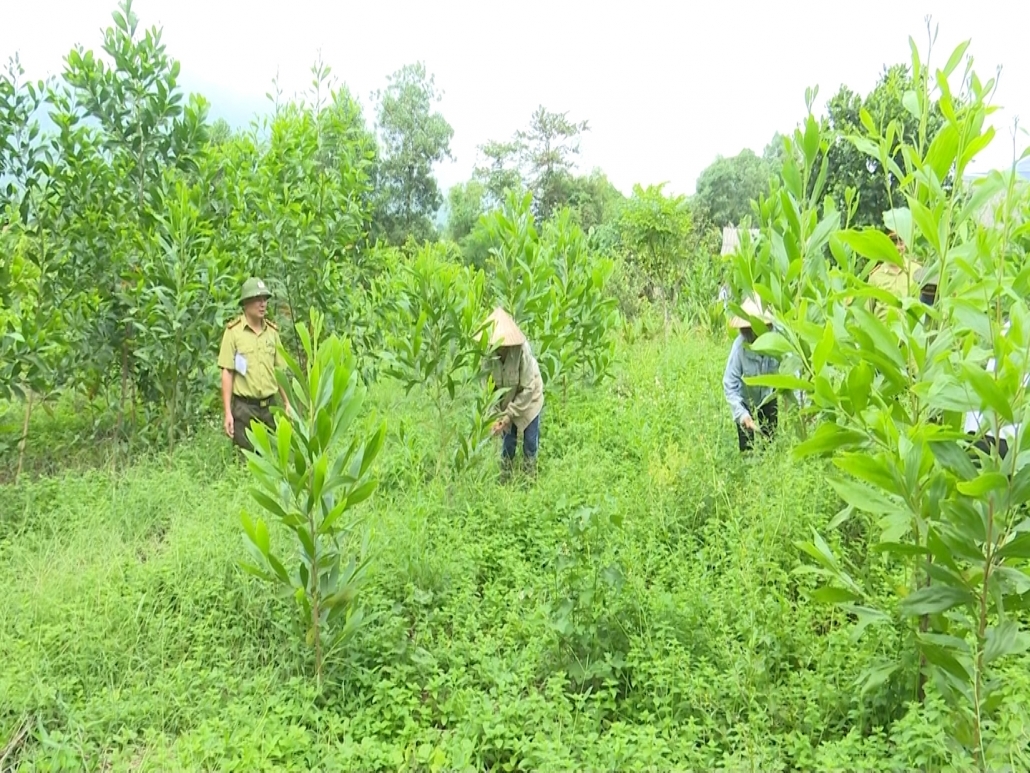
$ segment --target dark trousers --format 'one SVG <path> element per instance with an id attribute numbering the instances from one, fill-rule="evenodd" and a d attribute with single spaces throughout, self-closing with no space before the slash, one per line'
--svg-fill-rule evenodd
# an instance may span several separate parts
<path id="1" fill-rule="evenodd" d="M 1004 439 L 997 439 L 990 435 L 986 435 L 974 441 L 973 446 L 982 451 L 985 455 L 990 455 L 994 446 L 999 448 L 1001 460 L 1006 458 L 1008 451 L 1008 442 Z M 974 464 L 978 469 L 980 466 L 980 461 L 979 456 L 973 453 L 972 458 Z"/>
<path id="2" fill-rule="evenodd" d="M 540 413 L 528 426 L 523 433 L 523 456 L 530 461 L 535 459 L 538 451 L 540 430 Z M 514 459 L 516 452 L 518 437 L 518 430 L 513 423 L 503 436 L 502 455 L 503 459 L 510 461 Z"/>
<path id="3" fill-rule="evenodd" d="M 752 412 L 752 417 L 762 435 L 767 438 L 771 438 L 775 432 L 778 422 L 777 403 L 774 399 Z M 754 444 L 755 434 L 753 430 L 746 429 L 738 422 L 737 427 L 739 451 L 743 452 L 751 450 Z"/>
<path id="4" fill-rule="evenodd" d="M 252 421 L 259 421 L 274 431 L 274 421 L 270 410 L 274 398 L 270 397 L 260 400 L 248 398 L 244 398 L 234 394 L 231 401 L 231 411 L 234 422 L 234 436 L 233 441 L 239 448 L 250 451 L 254 450 L 246 432 Z"/>

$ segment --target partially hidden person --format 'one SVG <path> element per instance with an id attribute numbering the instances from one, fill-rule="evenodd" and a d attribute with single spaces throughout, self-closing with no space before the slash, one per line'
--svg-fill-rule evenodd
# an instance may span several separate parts
<path id="1" fill-rule="evenodd" d="M 753 448 L 757 432 L 769 439 L 774 436 L 778 424 L 777 394 L 773 388 L 746 384 L 744 378 L 778 373 L 780 363 L 776 358 L 756 352 L 751 348 L 757 338 L 749 318 L 754 317 L 771 326 L 773 319 L 771 314 L 764 310 L 759 299 L 753 297 L 745 300 L 741 308 L 747 316 L 734 316 L 730 321 L 730 327 L 738 331 L 731 348 L 725 368 L 723 379 L 723 389 L 737 430 L 739 451 L 746 452 Z"/>
<path id="2" fill-rule="evenodd" d="M 514 320 L 503 308 L 497 307 L 486 320 L 492 325 L 489 341 L 491 352 L 486 365 L 495 387 L 504 392 L 498 406 L 504 415 L 492 426 L 492 435 L 503 435 L 500 480 L 504 484 L 511 478 L 519 437 L 521 433 L 525 472 L 532 477 L 536 474 L 540 434 L 540 418 L 544 403 L 544 386 L 539 367 L 526 337 Z"/>
<path id="3" fill-rule="evenodd" d="M 218 359 L 222 375 L 221 384 L 224 415 L 224 431 L 240 449 L 252 451 L 253 447 L 245 432 L 254 420 L 274 430 L 274 423 L 271 408 L 278 393 L 288 414 L 290 409 L 286 394 L 276 381 L 276 371 L 285 366 L 279 350 L 280 338 L 277 326 L 266 318 L 267 303 L 272 294 L 263 280 L 251 277 L 243 283 L 240 296 L 241 314 L 229 322 L 223 334 Z"/>
<path id="4" fill-rule="evenodd" d="M 923 273 L 923 267 L 919 262 L 909 257 L 903 241 L 895 232 L 891 232 L 890 236 L 902 258 L 902 266 L 885 261 L 878 264 L 869 274 L 867 282 L 871 286 L 888 292 L 896 298 L 915 297 L 919 294 L 920 277 Z M 870 298 L 869 308 L 882 322 L 886 322 L 888 308 L 884 303 Z"/>
<path id="5" fill-rule="evenodd" d="M 993 448 L 997 446 L 1001 460 L 1006 458 L 1011 444 L 1015 445 L 1020 431 L 1020 423 L 1004 424 L 994 410 L 983 411 L 973 410 L 966 413 L 964 417 L 964 430 L 973 440 L 973 446 L 984 454 L 990 456 Z M 993 374 L 996 369 L 996 359 L 992 356 L 985 365 L 985 371 Z M 1011 326 L 1011 321 L 1006 321 L 1001 332 L 1001 336 L 1006 336 Z M 1030 374 L 1025 374 L 1023 380 L 1024 389 L 1030 383 Z M 975 465 L 980 468 L 980 460 L 974 451 L 973 460 Z"/>

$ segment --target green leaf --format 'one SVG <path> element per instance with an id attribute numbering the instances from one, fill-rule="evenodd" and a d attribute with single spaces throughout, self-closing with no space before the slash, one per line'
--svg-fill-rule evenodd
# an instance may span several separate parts
<path id="1" fill-rule="evenodd" d="M 858 479 L 871 484 L 882 490 L 892 494 L 900 495 L 904 492 L 899 491 L 899 482 L 893 473 L 895 467 L 876 458 L 866 453 L 857 452 L 842 455 L 834 459 L 834 464 Z"/>
<path id="2" fill-rule="evenodd" d="M 870 546 L 869 550 L 872 552 L 884 552 L 902 556 L 914 556 L 929 555 L 930 551 L 925 547 L 917 544 L 893 542 L 879 542 Z"/>
<path id="3" fill-rule="evenodd" d="M 873 314 L 860 307 L 853 307 L 852 312 L 859 325 L 859 331 L 869 337 L 872 346 L 871 350 L 863 341 L 863 353 L 866 359 L 874 363 L 881 362 L 886 359 L 900 371 L 906 371 L 907 364 L 901 356 L 898 337 L 884 325 L 882 321 Z"/>
<path id="4" fill-rule="evenodd" d="M 840 571 L 839 566 L 832 552 L 827 544 L 819 534 L 813 529 L 813 543 L 796 543 L 797 546 L 813 558 L 826 569 L 835 574 Z"/>
<path id="5" fill-rule="evenodd" d="M 268 581 L 272 581 L 274 578 L 265 571 L 251 564 L 244 562 L 239 562 L 240 568 L 246 572 L 263 580 Z"/>
<path id="6" fill-rule="evenodd" d="M 970 674 L 967 668 L 961 664 L 953 652 L 943 646 L 927 641 L 925 637 L 919 637 L 919 650 L 925 655 L 926 659 L 930 664 L 947 672 L 964 684 L 970 683 Z"/>
<path id="7" fill-rule="evenodd" d="M 914 119 L 919 120 L 921 116 L 921 110 L 918 95 L 914 90 L 906 90 L 902 98 L 902 103 L 904 107 Z"/>
<path id="8" fill-rule="evenodd" d="M 861 598 L 850 591 L 837 587 L 827 586 L 813 591 L 808 594 L 811 599 L 819 603 L 830 604 L 837 604 L 856 601 Z"/>
<path id="9" fill-rule="evenodd" d="M 887 235 L 875 228 L 868 228 L 861 231 L 853 230 L 842 231 L 840 235 L 841 239 L 860 255 L 876 262 L 887 262 L 902 267 L 903 260 L 897 248 L 893 242 Z"/>
<path id="10" fill-rule="evenodd" d="M 1019 629 L 1017 623 L 1012 620 L 1004 620 L 996 625 L 988 627 L 985 633 L 984 650 L 985 665 L 1004 657 L 1021 654 L 1030 648 L 1030 637 Z"/>
<path id="11" fill-rule="evenodd" d="M 278 424 L 276 433 L 277 437 L 277 448 L 280 470 L 284 470 L 288 469 L 288 464 L 291 440 L 292 440 L 292 427 L 289 421 L 282 421 Z"/>
<path id="12" fill-rule="evenodd" d="M 830 477 L 829 483 L 844 501 L 859 511 L 875 514 L 890 514 L 897 513 L 900 509 L 899 504 L 869 486 L 853 481 L 836 477 Z"/>
<path id="13" fill-rule="evenodd" d="M 907 196 L 908 203 L 917 227 L 922 235 L 928 242 L 935 253 L 939 254 L 941 250 L 939 227 L 939 218 L 919 200 L 912 196 Z"/>
<path id="14" fill-rule="evenodd" d="M 995 379 L 984 370 L 969 363 L 963 363 L 962 370 L 972 387 L 988 407 L 992 409 L 1008 423 L 1012 423 L 1014 419 L 1012 408 L 1010 404 Z"/>
<path id="15" fill-rule="evenodd" d="M 774 331 L 767 331 L 756 338 L 755 342 L 751 346 L 752 350 L 759 353 L 780 357 L 789 353 L 793 350 L 789 342 L 781 333 Z"/>
<path id="16" fill-rule="evenodd" d="M 934 137 L 926 154 L 926 163 L 933 171 L 938 181 L 944 180 L 951 166 L 955 163 L 960 139 L 958 131 L 955 126 L 949 123 L 944 126 Z"/>
<path id="17" fill-rule="evenodd" d="M 1030 592 L 1030 578 L 1025 571 L 1019 568 L 1006 566 L 1001 566 L 996 568 L 992 576 L 992 580 L 1006 586 L 1005 591 L 1014 593 L 1020 595 Z"/>
<path id="18" fill-rule="evenodd" d="M 824 328 L 822 337 L 819 343 L 814 350 L 812 358 L 814 372 L 821 373 L 826 365 L 837 344 L 833 328 L 833 322 L 828 320 Z"/>
<path id="19" fill-rule="evenodd" d="M 829 422 L 821 423 L 813 435 L 795 448 L 793 453 L 796 458 L 800 459 L 808 456 L 825 454 L 843 447 L 859 444 L 867 440 L 866 435 L 855 430 L 851 430 Z"/>
<path id="20" fill-rule="evenodd" d="M 970 40 L 966 40 L 957 46 L 949 58 L 943 70 L 944 77 L 950 77 L 958 65 L 964 55 L 970 44 Z"/>
<path id="21" fill-rule="evenodd" d="M 366 444 L 362 456 L 361 465 L 357 477 L 363 477 L 368 471 L 371 465 L 380 452 L 385 442 L 386 430 L 386 423 L 382 422 L 376 433 L 375 433 Z"/>
<path id="22" fill-rule="evenodd" d="M 1030 559 L 1030 533 L 1024 532 L 1017 535 L 1012 539 L 1007 542 L 998 550 L 997 557 L 1003 560 L 1012 558 L 1025 559 Z"/>
<path id="23" fill-rule="evenodd" d="M 998 472 L 985 472 L 971 480 L 959 482 L 957 485 L 959 492 L 967 496 L 978 498 L 982 497 L 993 491 L 1004 491 L 1008 486 L 1008 480 L 1006 476 Z"/>
<path id="24" fill-rule="evenodd" d="M 1008 502 L 1011 507 L 1017 507 L 1027 502 L 1030 498 L 1030 466 L 1025 466 L 1013 477 Z"/>
<path id="25" fill-rule="evenodd" d="M 856 412 L 860 413 L 868 407 L 874 375 L 872 369 L 864 359 L 851 369 L 847 379 L 848 395 Z"/>
<path id="26" fill-rule="evenodd" d="M 290 520 L 286 511 L 280 504 L 265 493 L 255 489 L 250 492 L 253 499 L 265 509 L 273 515 L 282 520 Z"/>
<path id="27" fill-rule="evenodd" d="M 939 463 L 952 472 L 963 481 L 967 481 L 977 476 L 977 469 L 965 451 L 954 441 L 932 441 L 929 445 L 932 453 Z"/>
<path id="28" fill-rule="evenodd" d="M 282 583 L 286 584 L 290 584 L 290 579 L 288 574 L 280 561 L 273 554 L 268 554 L 266 557 L 273 570 Z"/>
<path id="29" fill-rule="evenodd" d="M 840 226 L 840 213 L 835 210 L 832 210 L 826 213 L 822 221 L 821 220 L 810 237 L 806 246 L 806 251 L 809 257 L 820 255 L 832 236 Z"/>
<path id="30" fill-rule="evenodd" d="M 786 374 L 768 374 L 768 375 L 745 377 L 744 380 L 746 384 L 767 387 L 778 390 L 802 390 L 809 392 L 814 389 L 814 385 L 810 382 L 792 375 Z"/>
<path id="31" fill-rule="evenodd" d="M 310 535 L 305 524 L 294 530 L 303 548 L 305 554 L 308 559 L 314 561 L 316 554 L 316 546 L 311 534 Z"/>
<path id="32" fill-rule="evenodd" d="M 926 614 L 937 614 L 961 605 L 972 605 L 975 601 L 972 595 L 966 590 L 945 585 L 933 585 L 917 590 L 901 601 L 900 608 L 903 613 L 909 616 L 918 616 Z"/>
<path id="33" fill-rule="evenodd" d="M 888 229 L 896 232 L 905 244 L 913 244 L 913 219 L 911 210 L 906 207 L 902 208 L 896 208 L 888 211 L 883 214 L 883 220 L 884 224 Z"/>
<path id="34" fill-rule="evenodd" d="M 369 498 L 375 490 L 377 486 L 377 481 L 371 479 L 355 489 L 351 491 L 347 499 L 347 509 L 353 507 Z"/>
<path id="35" fill-rule="evenodd" d="M 860 694 L 864 695 L 885 683 L 894 673 L 899 667 L 899 663 L 887 663 L 868 667 L 862 671 L 856 682 L 861 686 Z"/>

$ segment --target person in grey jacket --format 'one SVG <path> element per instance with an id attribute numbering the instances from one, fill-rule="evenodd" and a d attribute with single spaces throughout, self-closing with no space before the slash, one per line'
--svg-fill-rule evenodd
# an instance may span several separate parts
<path id="1" fill-rule="evenodd" d="M 780 363 L 776 358 L 754 352 L 751 347 L 757 337 L 748 318 L 738 316 L 731 319 L 730 326 L 740 332 L 732 344 L 723 377 L 723 389 L 737 429 L 739 450 L 743 452 L 753 449 L 756 432 L 760 432 L 767 438 L 772 437 L 778 424 L 777 404 L 775 391 L 771 387 L 747 385 L 744 380 L 748 377 L 778 373 Z M 749 298 L 740 306 L 744 312 L 771 325 L 773 317 L 764 310 L 757 299 Z"/>

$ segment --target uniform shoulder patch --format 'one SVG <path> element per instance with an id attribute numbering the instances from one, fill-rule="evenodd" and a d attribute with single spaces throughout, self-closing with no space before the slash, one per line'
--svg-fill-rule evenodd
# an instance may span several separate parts
<path id="1" fill-rule="evenodd" d="M 237 326 L 240 322 L 242 318 L 241 317 L 237 317 L 227 324 L 227 329 L 232 329 Z"/>
<path id="2" fill-rule="evenodd" d="M 265 322 L 272 330 L 278 331 L 278 327 L 276 323 L 275 323 L 270 320 L 266 319 Z"/>

